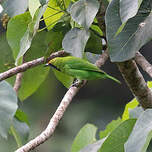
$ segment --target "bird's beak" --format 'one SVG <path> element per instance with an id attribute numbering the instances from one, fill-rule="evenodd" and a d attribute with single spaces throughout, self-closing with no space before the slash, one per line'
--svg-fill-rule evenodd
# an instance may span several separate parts
<path id="1" fill-rule="evenodd" d="M 47 63 L 43 66 L 45 67 L 49 66 L 49 63 Z"/>

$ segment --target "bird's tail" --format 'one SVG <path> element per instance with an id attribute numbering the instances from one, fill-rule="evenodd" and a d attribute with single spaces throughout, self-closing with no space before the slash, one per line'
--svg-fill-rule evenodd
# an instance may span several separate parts
<path id="1" fill-rule="evenodd" d="M 109 75 L 107 75 L 108 78 L 113 80 L 118 83 L 121 84 L 121 82 L 117 79 Z"/>

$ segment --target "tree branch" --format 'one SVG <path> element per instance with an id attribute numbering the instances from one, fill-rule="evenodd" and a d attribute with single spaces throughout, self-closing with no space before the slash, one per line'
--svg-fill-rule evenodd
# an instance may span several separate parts
<path id="1" fill-rule="evenodd" d="M 50 121 L 46 129 L 38 136 L 34 139 L 29 142 L 25 145 L 18 149 L 16 152 L 27 152 L 35 148 L 46 141 L 53 133 L 55 131 L 56 127 L 58 124 L 63 115 L 71 101 L 72 101 L 73 98 L 79 90 L 79 88 L 73 87 L 71 87 L 67 92 L 63 98 L 60 104 Z"/>
<path id="2" fill-rule="evenodd" d="M 128 60 L 130 61 L 120 62 L 122 63 L 117 63 L 118 66 L 121 73 L 130 89 L 136 98 L 139 102 L 141 106 L 145 109 L 150 108 L 152 107 L 152 91 L 148 88 L 146 83 L 136 64 L 134 60 Z"/>
<path id="3" fill-rule="evenodd" d="M 14 89 L 16 93 L 17 95 L 20 87 L 21 87 L 21 83 L 23 75 L 23 72 L 19 73 L 16 75 L 16 78 L 13 89 Z"/>
<path id="4" fill-rule="evenodd" d="M 140 65 L 144 71 L 148 73 L 151 78 L 152 76 L 152 66 L 140 52 L 137 52 L 135 58 L 136 63 Z"/>
<path id="5" fill-rule="evenodd" d="M 84 86 L 86 82 L 85 80 L 83 84 L 82 85 L 81 83 L 79 88 L 75 87 L 70 87 L 70 88 L 65 95 L 62 100 L 59 106 L 53 116 L 50 120 L 50 121 L 47 127 L 42 133 L 32 140 L 30 141 L 26 144 L 17 150 L 15 151 L 18 152 L 27 152 L 35 148 L 46 141 L 47 139 L 51 137 L 55 130 L 60 120 L 63 116 L 64 113 L 71 102 L 74 96 L 76 95 L 80 88 Z M 106 61 L 108 57 L 107 56 L 107 51 L 105 51 L 101 56 L 99 60 L 99 61 L 96 62 L 96 65 L 99 67 L 103 65 Z"/>
<path id="6" fill-rule="evenodd" d="M 95 64 L 97 67 L 102 67 L 100 66 L 104 65 L 105 61 L 108 59 L 109 55 L 108 54 L 108 50 L 104 51 L 104 53 L 102 53 L 101 57 L 97 60 Z"/>
<path id="7" fill-rule="evenodd" d="M 16 78 L 13 89 L 15 90 L 16 94 L 18 94 L 19 89 L 20 89 L 23 75 L 23 72 L 19 73 L 16 75 Z M 23 59 L 22 64 L 25 63 L 25 56 L 23 56 Z"/>
<path id="8" fill-rule="evenodd" d="M 1 73 L 0 74 L 0 81 L 1 81 L 8 78 L 13 76 L 17 74 L 18 73 L 26 71 L 26 70 L 37 66 L 37 65 L 44 64 L 46 62 L 47 62 L 52 59 L 56 57 L 63 56 L 66 54 L 64 51 L 59 51 L 54 53 L 53 53 L 46 59 L 43 57 L 37 59 L 24 63 L 21 65 L 13 68 L 5 72 Z"/>

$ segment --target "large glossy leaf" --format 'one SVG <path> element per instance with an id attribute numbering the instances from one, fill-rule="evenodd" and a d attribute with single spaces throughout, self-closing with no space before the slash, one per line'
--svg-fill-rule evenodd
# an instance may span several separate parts
<path id="1" fill-rule="evenodd" d="M 7 31 L 7 39 L 10 46 L 13 52 L 14 58 L 15 60 L 19 52 L 20 48 L 20 41 L 27 29 L 29 22 L 30 24 L 31 18 L 30 13 L 28 12 L 25 13 L 20 15 L 15 16 L 9 20 L 11 21 L 8 22 Z"/>
<path id="2" fill-rule="evenodd" d="M 95 137 L 97 129 L 94 125 L 90 124 L 86 124 L 79 132 L 75 138 L 74 143 L 73 141 L 71 152 L 78 152 L 83 148 L 88 145 L 94 143 L 96 141 L 96 137 Z"/>
<path id="3" fill-rule="evenodd" d="M 72 17 L 73 20 L 87 29 L 90 27 L 98 11 L 99 7 L 99 2 L 96 0 L 80 0 L 76 2 L 71 6 L 70 11 L 70 13 Z"/>
<path id="4" fill-rule="evenodd" d="M 119 118 L 116 120 L 111 121 L 108 125 L 107 125 L 105 130 L 101 131 L 100 132 L 100 139 L 105 138 L 107 136 L 116 128 L 122 123 L 122 120 Z"/>
<path id="5" fill-rule="evenodd" d="M 121 24 L 121 20 L 119 12 L 119 0 L 113 0 L 109 5 L 109 6 L 106 12 L 106 29 L 109 51 L 110 57 L 112 62 L 120 62 L 128 60 L 134 57 L 136 52 L 145 44 L 152 38 L 152 29 L 151 25 L 152 21 L 152 13 L 148 12 L 146 12 L 144 11 L 151 8 L 150 4 L 152 2 L 149 0 L 145 0 L 142 4 L 137 14 L 134 18 L 129 19 L 122 31 L 117 36 L 115 35 L 117 31 Z"/>
<path id="6" fill-rule="evenodd" d="M 128 140 L 125 144 L 125 152 L 146 152 L 146 150 L 152 137 L 152 109 L 148 109 L 142 113 L 138 119 Z"/>
<path id="7" fill-rule="evenodd" d="M 65 36 L 63 40 L 62 45 L 65 51 L 69 53 L 74 56 L 82 58 L 83 56 L 84 51 L 85 47 L 86 44 L 89 38 L 90 34 L 88 30 L 76 28 L 74 28 L 70 30 Z"/>
<path id="8" fill-rule="evenodd" d="M 107 138 L 102 138 L 104 139 L 99 140 L 92 144 L 90 144 L 81 150 L 79 151 L 82 152 L 98 152 L 98 150 L 99 150 L 101 146 L 104 142 L 106 139 Z"/>
<path id="9" fill-rule="evenodd" d="M 124 152 L 124 144 L 127 140 L 131 132 L 136 121 L 135 119 L 131 119 L 127 120 L 120 124 L 116 129 L 112 131 L 108 137 L 106 139 L 102 145 L 99 151 L 100 152 Z"/>
<path id="10" fill-rule="evenodd" d="M 120 15 L 122 23 L 128 22 L 127 21 L 127 20 L 133 17 L 137 14 L 139 8 L 143 0 L 120 0 Z"/>
<path id="11" fill-rule="evenodd" d="M 44 18 L 44 20 L 48 30 L 52 29 L 53 27 L 58 21 L 64 13 L 62 9 L 61 7 L 60 9 L 59 3 L 61 3 L 61 0 L 57 1 L 53 0 L 50 0 L 48 4 L 48 7 L 45 12 L 43 16 Z M 67 2 L 66 5 L 68 5 Z"/>
<path id="12" fill-rule="evenodd" d="M 10 84 L 5 81 L 1 81 L 3 82 L 0 82 L 0 135 L 5 138 L 7 138 L 7 134 L 9 129 L 14 116 L 18 106 L 17 103 L 17 97 L 15 92 L 11 86 Z"/>
<path id="13" fill-rule="evenodd" d="M 8 15 L 8 16 L 12 17 L 23 13 L 27 10 L 28 4 L 28 0 L 5 0 L 2 4 L 4 11 L 1 13 L 7 13 Z"/>
<path id="14" fill-rule="evenodd" d="M 32 20 L 28 25 L 28 27 L 26 31 L 20 41 L 20 49 L 18 54 L 16 60 L 15 64 L 17 65 L 20 64 L 19 61 L 27 51 L 30 47 L 32 42 L 32 40 L 34 37 L 39 27 L 39 24 L 40 20 L 46 9 L 47 5 L 43 5 L 45 6 L 39 8 L 36 12 L 33 19 Z"/>
<path id="15" fill-rule="evenodd" d="M 20 99 L 22 101 L 31 95 L 38 89 L 41 84 L 45 79 L 49 71 L 49 68 L 47 68 L 42 65 L 41 65 L 34 68 L 30 69 L 25 72 L 24 72 L 22 80 L 22 84 L 18 94 Z M 37 58 L 44 56 L 47 46 L 47 45 L 44 40 L 45 40 L 47 31 L 46 33 L 45 31 L 38 33 L 33 40 L 31 47 L 27 53 L 26 53 L 25 57 L 25 61 L 30 61 Z"/>
<path id="16" fill-rule="evenodd" d="M 32 17 L 33 18 L 37 9 L 42 5 L 40 4 L 39 0 L 30 0 L 28 1 L 29 3 L 29 11 Z"/>

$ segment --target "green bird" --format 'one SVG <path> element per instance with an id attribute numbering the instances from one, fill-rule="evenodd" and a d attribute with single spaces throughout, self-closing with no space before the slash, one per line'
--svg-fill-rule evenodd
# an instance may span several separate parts
<path id="1" fill-rule="evenodd" d="M 65 57 L 57 57 L 49 61 L 46 65 L 47 66 L 49 65 L 59 71 L 63 73 L 79 80 L 89 80 L 100 79 L 104 79 L 108 78 L 114 80 L 116 82 L 120 83 L 120 81 L 109 75 L 103 71 L 93 64 L 83 59 L 76 57 L 71 56 L 67 56 Z"/>

